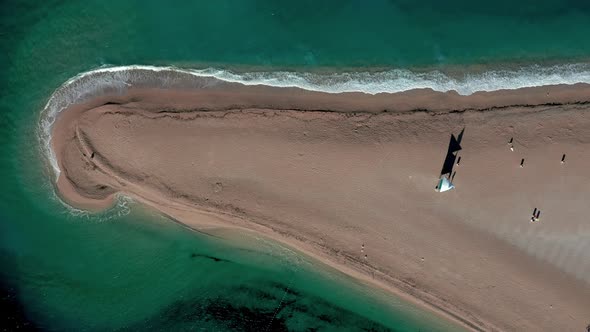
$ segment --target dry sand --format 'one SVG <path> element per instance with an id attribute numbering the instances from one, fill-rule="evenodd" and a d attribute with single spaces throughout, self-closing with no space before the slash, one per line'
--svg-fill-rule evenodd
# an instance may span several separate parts
<path id="1" fill-rule="evenodd" d="M 474 330 L 541 331 L 583 331 L 590 322 L 590 225 L 588 205 L 590 190 L 590 85 L 532 88 L 462 96 L 423 90 L 373 96 L 358 93 L 328 94 L 288 88 L 275 88 L 214 82 L 199 89 L 174 90 L 156 89 L 131 89 L 124 95 L 107 95 L 70 108 L 60 115 L 54 127 L 52 143 L 61 171 L 57 187 L 63 199 L 75 206 L 95 210 L 111 205 L 114 193 L 121 192 L 158 209 L 193 228 L 234 227 L 253 230 L 297 248 L 356 277 L 415 300 Z M 466 127 L 460 166 L 456 167 L 455 190 L 439 194 L 435 189 L 450 135 Z M 539 223 L 529 222 L 534 207 L 542 210 Z M 514 136 L 514 152 L 506 143 Z M 525 158 L 524 168 L 519 168 L 520 158 Z M 565 152 L 566 164 L 559 163 Z"/>

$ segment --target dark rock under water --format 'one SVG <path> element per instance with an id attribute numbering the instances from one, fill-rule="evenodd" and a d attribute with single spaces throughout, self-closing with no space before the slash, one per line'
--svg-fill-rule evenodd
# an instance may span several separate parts
<path id="1" fill-rule="evenodd" d="M 0 331 L 40 331 L 44 330 L 33 321 L 27 317 L 24 304 L 20 302 L 17 290 L 13 286 L 9 285 L 8 281 L 4 279 L 0 279 Z"/>
<path id="2" fill-rule="evenodd" d="M 176 329 L 184 325 L 187 329 L 206 326 L 219 331 L 240 331 L 247 332 L 270 331 L 320 331 L 326 329 L 354 329 L 360 331 L 394 331 L 368 319 L 336 306 L 309 294 L 302 294 L 298 291 L 292 290 L 287 285 L 278 283 L 274 281 L 270 282 L 261 281 L 260 287 L 243 285 L 235 288 L 230 293 L 235 293 L 235 299 L 228 299 L 224 297 L 219 297 L 215 299 L 198 296 L 173 302 L 151 317 L 123 330 L 145 329 L 147 325 L 152 330 L 161 330 Z"/>

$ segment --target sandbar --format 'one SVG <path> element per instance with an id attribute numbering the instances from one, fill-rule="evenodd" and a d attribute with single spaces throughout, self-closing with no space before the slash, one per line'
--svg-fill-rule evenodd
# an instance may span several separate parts
<path id="1" fill-rule="evenodd" d="M 590 222 L 588 215 L 590 148 L 590 85 L 554 86 L 476 93 L 468 96 L 422 89 L 392 94 L 328 93 L 264 86 L 248 86 L 205 78 L 203 84 L 193 88 L 135 87 L 90 98 L 61 112 L 53 126 L 51 145 L 61 171 L 55 187 L 61 199 L 76 207 L 96 211 L 112 206 L 115 195 L 121 193 L 159 210 L 194 229 L 231 228 L 254 231 L 298 249 L 361 280 L 413 300 L 475 331 L 583 331 L 590 322 Z M 460 165 L 456 166 L 455 189 L 442 193 L 434 191 L 451 134 L 458 134 L 464 128 Z M 536 208 L 543 212 L 538 222 L 531 222 L 531 212 Z"/>

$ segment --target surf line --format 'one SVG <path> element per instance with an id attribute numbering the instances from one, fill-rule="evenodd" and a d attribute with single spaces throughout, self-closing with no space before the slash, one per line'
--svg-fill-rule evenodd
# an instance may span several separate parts
<path id="1" fill-rule="evenodd" d="M 105 66 L 79 74 L 69 79 L 54 91 L 41 112 L 38 131 L 42 152 L 48 161 L 55 174 L 55 179 L 59 177 L 60 170 L 51 147 L 51 129 L 59 113 L 75 103 L 79 103 L 99 95 L 110 89 L 124 92 L 134 85 L 147 82 L 158 87 L 175 88 L 175 83 L 168 74 L 181 74 L 198 78 L 209 77 L 224 81 L 249 85 L 264 85 L 278 87 L 293 87 L 309 90 L 329 93 L 360 92 L 369 94 L 394 93 L 417 89 L 430 89 L 441 92 L 455 91 L 462 95 L 469 95 L 479 91 L 488 91 L 563 84 L 590 83 L 590 63 L 573 63 L 545 67 L 537 65 L 524 66 L 514 70 L 494 70 L 473 74 L 465 73 L 455 78 L 437 70 L 419 72 L 408 69 L 393 69 L 376 72 L 363 71 L 322 73 L 289 71 L 267 71 L 235 72 L 230 70 L 214 68 L 194 69 L 169 66 L 134 65 L 113 67 Z"/>

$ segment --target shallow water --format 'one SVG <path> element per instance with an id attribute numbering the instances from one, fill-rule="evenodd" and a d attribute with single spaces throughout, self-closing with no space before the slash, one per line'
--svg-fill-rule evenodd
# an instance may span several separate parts
<path id="1" fill-rule="evenodd" d="M 2 282 L 4 325 L 10 328 L 22 323 L 48 330 L 304 330 L 312 326 L 322 330 L 454 330 L 453 326 L 394 297 L 386 296 L 276 244 L 248 237 L 219 238 L 190 231 L 132 203 L 96 216 L 69 211 L 53 195 L 51 169 L 44 164 L 36 135 L 40 112 L 54 90 L 74 75 L 106 65 L 170 65 L 186 68 L 216 68 L 218 75 L 239 72 L 241 80 L 262 79 L 297 85 L 302 76 L 316 86 L 355 90 L 373 84 L 370 93 L 382 89 L 406 89 L 417 84 L 422 74 L 442 89 L 463 86 L 465 94 L 486 86 L 507 87 L 507 75 L 516 77 L 511 82 L 585 81 L 588 77 L 585 61 L 590 53 L 590 44 L 583 42 L 590 31 L 590 7 L 583 1 L 526 1 L 519 8 L 511 2 L 475 3 L 471 1 L 374 1 L 292 2 L 258 1 L 193 3 L 189 9 L 163 5 L 155 1 L 82 2 L 66 1 L 4 1 L 1 8 L 0 165 L 2 190 L 0 194 L 0 258 Z M 313 74 L 349 71 L 373 73 L 369 74 L 352 73 L 346 78 Z M 567 71 L 571 63 L 582 63 L 584 70 Z M 479 76 L 479 88 L 474 88 L 468 79 Z M 473 72 L 455 71 L 468 65 Z M 539 78 L 549 68 L 559 69 Z M 509 67 L 510 73 L 497 71 Z"/>

